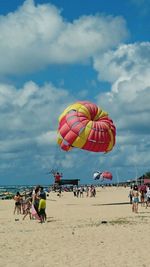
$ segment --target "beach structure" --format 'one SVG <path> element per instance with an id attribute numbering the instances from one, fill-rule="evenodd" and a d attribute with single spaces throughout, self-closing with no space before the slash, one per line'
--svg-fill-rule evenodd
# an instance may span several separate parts
<path id="1" fill-rule="evenodd" d="M 119 184 L 124 185 L 125 185 L 125 184 L 129 186 L 135 184 L 140 185 L 144 185 L 142 184 L 146 185 L 150 185 L 150 177 L 145 174 L 144 174 L 141 176 L 136 178 L 130 179 L 127 180 L 123 182 L 119 182 Z"/>
<path id="2" fill-rule="evenodd" d="M 68 185 L 77 185 L 78 187 L 78 184 L 80 180 L 81 179 L 62 179 L 63 175 L 63 174 L 58 171 L 54 170 L 50 170 L 52 171 L 50 172 L 53 176 L 54 178 L 54 184 L 55 186 L 59 185 L 57 186 Z"/>
<path id="3" fill-rule="evenodd" d="M 62 179 L 59 181 L 59 185 L 77 185 L 78 187 L 78 184 L 80 180 L 81 179 Z"/>

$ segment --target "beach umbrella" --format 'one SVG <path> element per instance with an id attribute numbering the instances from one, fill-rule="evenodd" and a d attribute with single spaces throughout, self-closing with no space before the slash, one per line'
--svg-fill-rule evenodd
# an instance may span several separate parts
<path id="1" fill-rule="evenodd" d="M 88 101 L 79 101 L 67 107 L 59 117 L 58 134 L 57 142 L 62 150 L 68 151 L 75 147 L 76 148 L 82 149 L 95 152 L 108 152 L 112 150 L 115 144 L 116 130 L 115 126 L 112 120 L 108 117 L 108 113 L 100 108 L 95 104 Z"/>

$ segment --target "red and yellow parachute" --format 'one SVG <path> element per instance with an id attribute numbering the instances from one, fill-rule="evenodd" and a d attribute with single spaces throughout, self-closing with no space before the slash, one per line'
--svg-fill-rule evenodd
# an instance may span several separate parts
<path id="1" fill-rule="evenodd" d="M 67 107 L 60 116 L 59 118 L 58 135 L 57 142 L 63 150 L 68 151 L 74 147 L 90 151 L 97 152 L 108 152 L 112 150 L 115 144 L 116 129 L 114 124 L 112 120 L 108 117 L 108 113 L 104 111 L 95 104 L 87 101 L 79 101 Z"/>

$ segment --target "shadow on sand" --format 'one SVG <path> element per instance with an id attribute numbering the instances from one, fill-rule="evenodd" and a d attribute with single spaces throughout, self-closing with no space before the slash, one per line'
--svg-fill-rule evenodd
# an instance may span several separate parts
<path id="1" fill-rule="evenodd" d="M 114 206 L 117 205 L 115 206 L 120 205 L 132 205 L 128 202 L 116 202 L 118 203 L 114 202 L 116 203 L 110 203 L 96 204 L 91 205 L 94 206 Z"/>

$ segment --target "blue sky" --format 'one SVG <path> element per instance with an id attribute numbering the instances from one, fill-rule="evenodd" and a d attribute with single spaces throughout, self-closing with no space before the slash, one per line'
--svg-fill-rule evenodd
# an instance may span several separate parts
<path id="1" fill-rule="evenodd" d="M 150 29 L 149 25 L 150 1 L 146 0 L 111 1 L 97 0 L 76 1 L 70 0 L 36 0 L 18 1 L 13 0 L 0 2 L 0 110 L 0 184 L 35 184 L 39 183 L 48 184 L 54 180 L 46 174 L 53 167 L 63 172 L 65 178 L 79 178 L 82 183 L 93 183 L 92 176 L 94 171 L 103 171 L 107 170 L 112 172 L 114 181 L 126 180 L 141 175 L 149 170 L 150 155 L 149 151 L 150 143 L 150 126 L 149 122 L 150 106 Z M 90 100 L 107 111 L 117 127 L 116 147 L 109 154 L 93 153 L 76 149 L 67 153 L 61 150 L 56 143 L 58 117 L 66 106 L 78 100 Z"/>

